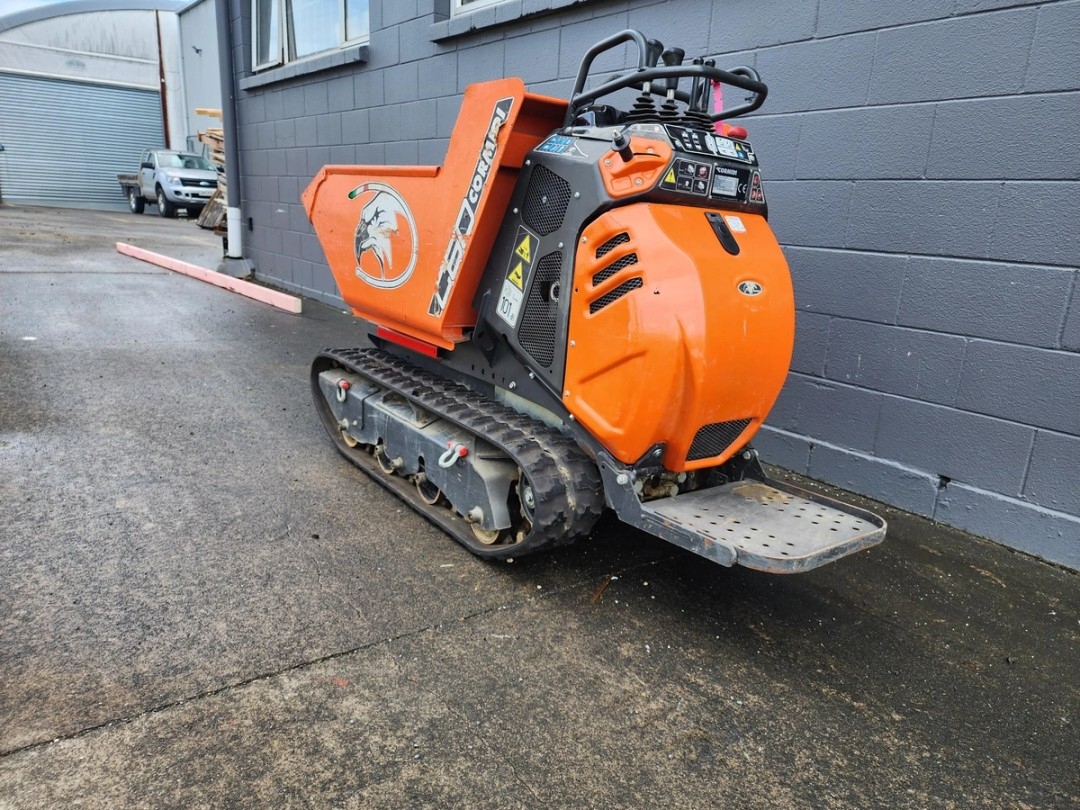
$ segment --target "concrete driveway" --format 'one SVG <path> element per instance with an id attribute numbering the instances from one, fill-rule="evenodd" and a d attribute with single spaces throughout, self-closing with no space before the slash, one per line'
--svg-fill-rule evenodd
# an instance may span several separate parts
<path id="1" fill-rule="evenodd" d="M 712 564 L 610 520 L 592 536 L 558 553 L 494 565 L 476 559 L 337 456 L 310 406 L 306 367 L 317 349 L 358 343 L 357 323 L 341 312 L 309 301 L 299 317 L 115 253 L 117 239 L 214 267 L 221 245 L 191 222 L 121 214 L 0 207 L 0 808 L 525 807 L 667 808 L 1080 807 L 1080 582 L 1075 574 L 880 506 L 891 525 L 885 545 L 809 574 L 781 578 Z"/>

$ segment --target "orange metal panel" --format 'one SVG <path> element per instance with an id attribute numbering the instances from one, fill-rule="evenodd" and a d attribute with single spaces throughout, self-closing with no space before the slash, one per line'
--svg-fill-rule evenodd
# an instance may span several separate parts
<path id="1" fill-rule="evenodd" d="M 599 167 L 606 190 L 610 196 L 616 199 L 642 193 L 642 189 L 649 189 L 657 184 L 663 171 L 671 162 L 674 153 L 672 147 L 665 142 L 639 137 L 630 137 L 630 145 L 635 157 L 630 162 L 624 161 L 617 151 L 613 150 L 601 160 Z"/>
<path id="2" fill-rule="evenodd" d="M 666 442 L 665 468 L 681 472 L 721 463 L 753 436 L 774 403 L 788 374 L 794 336 L 794 298 L 786 261 L 765 219 L 757 214 L 721 212 L 741 249 L 737 256 L 724 250 L 701 208 L 640 203 L 608 211 L 585 229 L 576 258 L 563 400 L 575 418 L 622 462 L 636 462 L 654 443 Z M 687 454 L 698 430 L 706 425 L 737 420 L 751 420 L 739 438 L 721 455 L 688 462 Z"/>
<path id="3" fill-rule="evenodd" d="M 357 316 L 450 350 L 476 322 L 472 301 L 526 153 L 561 124 L 566 102 L 527 93 L 519 79 L 504 79 L 468 87 L 443 167 L 325 166 L 301 196 L 344 300 Z"/>

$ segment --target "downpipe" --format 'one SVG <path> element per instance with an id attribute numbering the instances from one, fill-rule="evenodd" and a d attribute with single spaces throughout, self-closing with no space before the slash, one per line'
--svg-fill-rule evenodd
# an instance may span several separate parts
<path id="1" fill-rule="evenodd" d="M 241 207 L 241 179 L 235 105 L 233 53 L 230 11 L 232 0 L 216 0 L 215 4 L 222 105 L 222 122 L 226 160 L 225 171 L 227 188 L 226 203 L 226 220 L 227 232 L 224 257 L 218 267 L 218 271 L 235 278 L 244 278 L 252 275 L 254 269 L 250 261 L 244 257 Z"/>

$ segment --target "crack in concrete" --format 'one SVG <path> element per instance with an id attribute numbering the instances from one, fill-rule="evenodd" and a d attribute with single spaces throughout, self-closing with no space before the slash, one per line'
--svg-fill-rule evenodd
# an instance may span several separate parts
<path id="1" fill-rule="evenodd" d="M 398 641 L 410 638 L 433 629 L 439 625 L 432 625 L 364 644 L 272 671 L 263 673 L 238 681 L 155 706 L 129 716 L 112 718 L 51 739 L 38 741 L 5 751 L 0 751 L 0 761 L 12 756 L 42 748 L 60 742 L 79 739 L 101 730 L 130 723 L 190 703 L 210 698 L 262 681 L 301 671 L 331 661 L 340 659 Z M 483 611 L 464 618 L 468 620 L 491 611 Z"/>
<path id="2" fill-rule="evenodd" d="M 111 718 L 60 736 L 33 742 L 5 751 L 0 751 L 0 761 L 26 752 L 33 751 L 61 742 L 80 739 L 98 731 L 130 723 L 194 702 L 214 697 L 262 681 L 269 680 L 363 652 L 421 635 L 442 628 L 447 623 L 440 621 L 391 636 L 271 671 L 258 674 L 242 680 L 161 704 L 128 716 Z M 537 599 L 537 595 L 530 594 L 517 600 L 472 612 L 461 617 L 460 623 L 467 622 L 509 609 L 515 610 Z M 592 583 L 584 579 L 567 587 L 551 589 L 538 596 L 543 598 L 586 588 Z M 669 557 L 621 569 L 610 576 L 622 576 L 631 572 L 660 564 Z M 451 713 L 459 714 L 444 701 L 440 700 Z"/>

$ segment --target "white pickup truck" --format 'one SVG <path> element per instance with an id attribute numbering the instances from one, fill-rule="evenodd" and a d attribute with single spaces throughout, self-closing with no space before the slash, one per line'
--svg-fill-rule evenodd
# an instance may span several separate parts
<path id="1" fill-rule="evenodd" d="M 186 209 L 189 216 L 197 216 L 217 188 L 218 174 L 213 163 L 206 158 L 192 153 L 161 149 L 148 149 L 143 151 L 138 174 L 118 174 L 118 182 L 127 198 L 132 213 L 141 214 L 148 200 L 156 204 L 160 217 L 175 217 L 178 209 Z"/>

